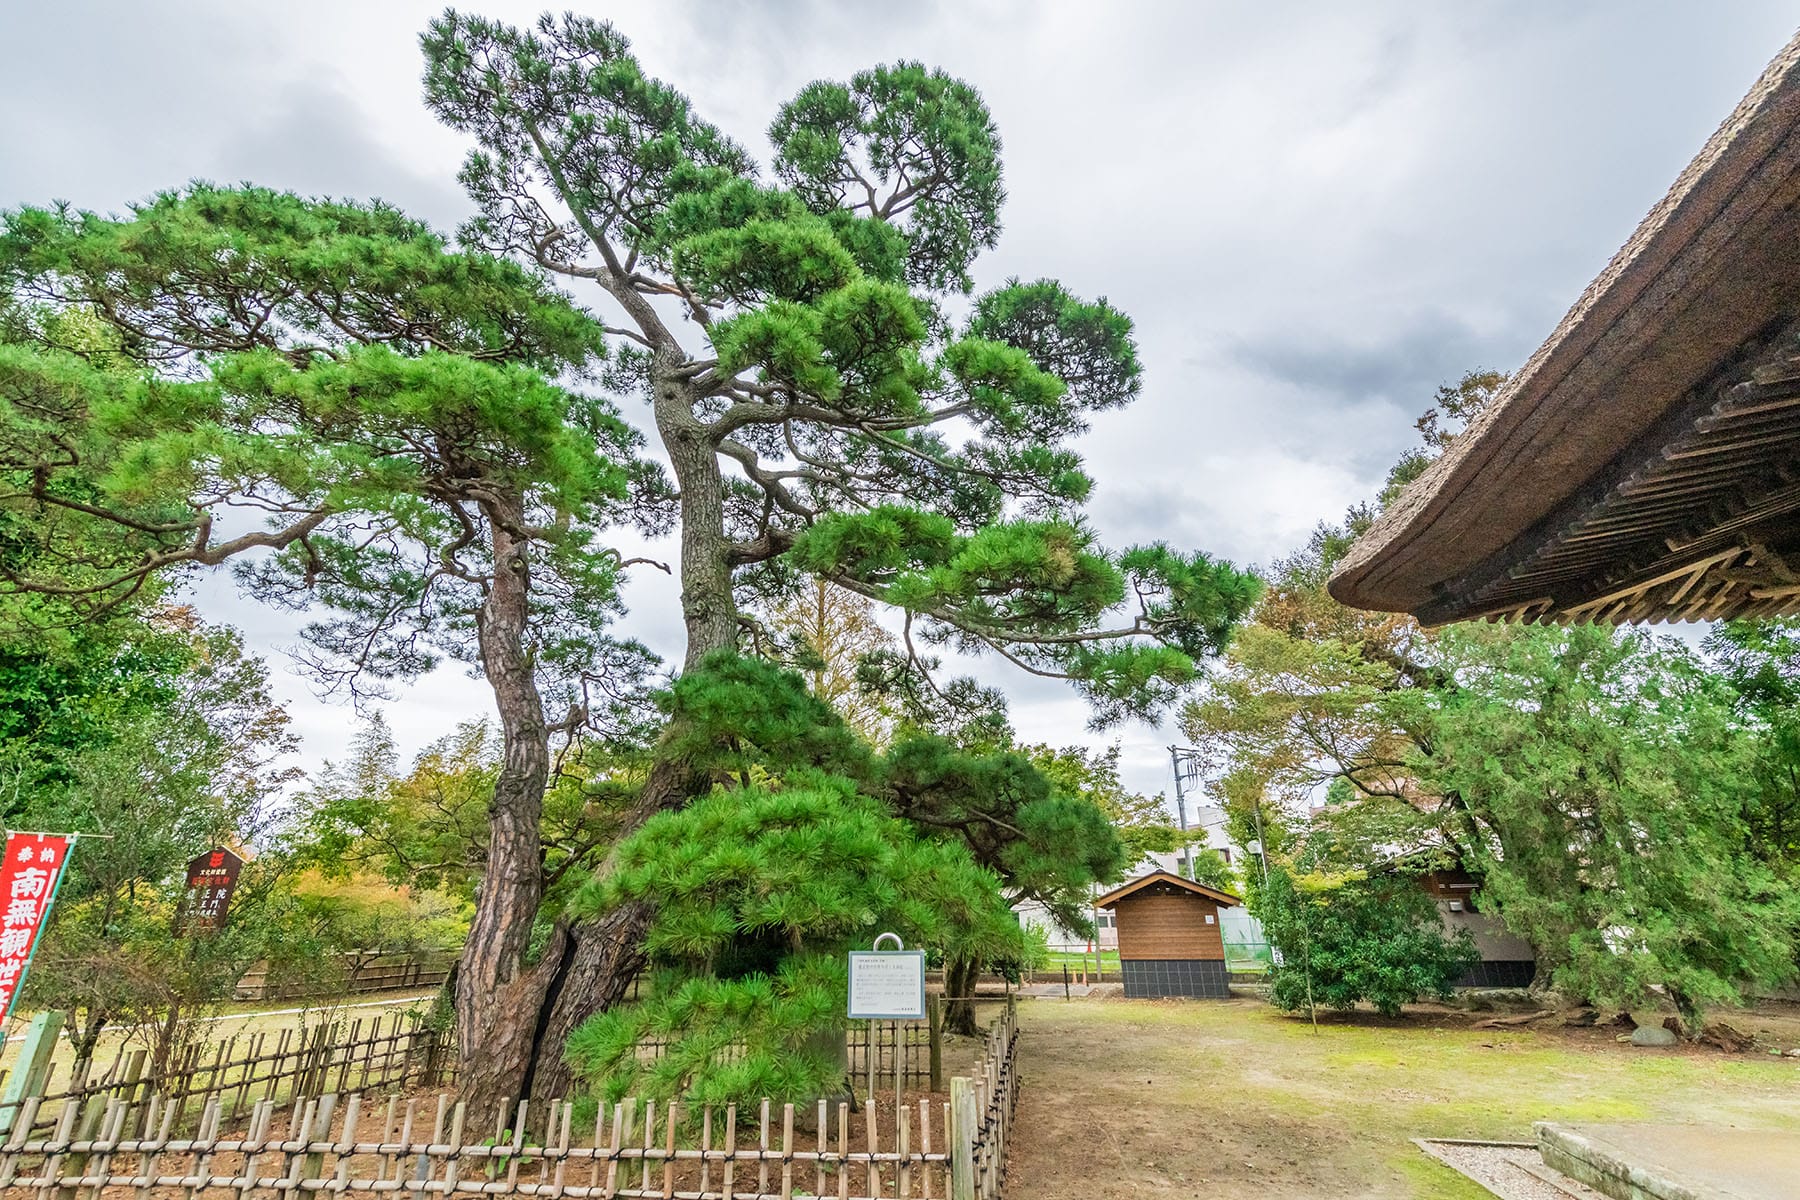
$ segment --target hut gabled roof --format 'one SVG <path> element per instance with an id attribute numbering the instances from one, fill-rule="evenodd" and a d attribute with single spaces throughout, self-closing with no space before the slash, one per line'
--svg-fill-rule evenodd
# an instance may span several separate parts
<path id="1" fill-rule="evenodd" d="M 1184 878 L 1168 871 L 1158 870 L 1128 882 L 1094 901 L 1096 907 L 1109 908 L 1145 888 L 1156 883 L 1171 884 L 1226 906 L 1235 906 L 1243 904 L 1241 898 L 1220 890 Z"/>

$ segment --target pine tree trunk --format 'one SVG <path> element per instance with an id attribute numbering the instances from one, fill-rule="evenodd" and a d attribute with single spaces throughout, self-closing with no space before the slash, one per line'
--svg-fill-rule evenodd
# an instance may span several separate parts
<path id="1" fill-rule="evenodd" d="M 562 953 L 562 939 L 554 939 L 535 966 L 525 960 L 543 892 L 540 814 L 549 770 L 548 731 L 526 639 L 529 617 L 530 567 L 522 535 L 523 506 L 515 496 L 487 506 L 495 575 L 477 617 L 482 668 L 493 693 L 503 735 L 503 755 L 489 811 L 489 847 L 470 932 L 458 969 L 455 1002 L 459 1059 L 459 1089 L 482 1128 L 506 1101 L 523 1096 L 536 1049 L 539 1022 L 521 1015 L 538 1013 Z"/>
<path id="2" fill-rule="evenodd" d="M 945 1009 L 944 1028 L 951 1032 L 972 1036 L 979 1035 L 972 998 L 979 975 L 979 961 L 972 958 L 945 959 Z"/>
<path id="3" fill-rule="evenodd" d="M 693 401 L 684 383 L 668 369 L 681 364 L 659 358 L 652 369 L 655 418 L 676 477 L 680 498 L 682 604 L 686 638 L 683 670 L 693 670 L 708 654 L 737 645 L 737 619 L 724 523 L 724 486 L 716 449 L 693 414 Z M 652 914 L 647 906 L 635 905 L 578 923 L 568 929 L 563 956 L 546 975 L 539 1003 L 530 1010 L 538 1013 L 530 1062 L 523 1075 L 531 1094 L 544 1098 L 567 1096 L 575 1080 L 562 1052 L 570 1034 L 586 1020 L 621 1000 L 645 965 L 642 945 Z M 658 812 L 683 805 L 710 785 L 684 761 L 662 758 L 655 763 L 633 809 L 621 824 L 621 839 Z"/>

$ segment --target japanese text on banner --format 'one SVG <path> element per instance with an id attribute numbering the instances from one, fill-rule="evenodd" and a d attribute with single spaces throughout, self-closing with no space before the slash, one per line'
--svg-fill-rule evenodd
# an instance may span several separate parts
<path id="1" fill-rule="evenodd" d="M 0 951 L 0 1026 L 4 1025 L 18 990 L 22 985 L 41 928 L 55 894 L 72 842 L 72 837 L 32 833 L 8 833 L 0 871 Z"/>

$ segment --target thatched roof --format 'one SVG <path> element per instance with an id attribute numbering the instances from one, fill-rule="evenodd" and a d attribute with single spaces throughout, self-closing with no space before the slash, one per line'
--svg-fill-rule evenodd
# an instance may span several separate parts
<path id="1" fill-rule="evenodd" d="M 1356 607 L 1413 613 L 1428 623 L 1473 617 L 1536 620 L 1661 620 L 1800 611 L 1800 258 L 1800 40 L 1799 35 L 1779 55 L 1638 229 L 1491 405 L 1429 470 L 1403 492 L 1351 551 L 1331 579 L 1332 595 Z"/>

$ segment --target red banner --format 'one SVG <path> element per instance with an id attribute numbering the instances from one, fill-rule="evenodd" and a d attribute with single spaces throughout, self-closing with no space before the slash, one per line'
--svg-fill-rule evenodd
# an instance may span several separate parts
<path id="1" fill-rule="evenodd" d="M 6 836 L 4 859 L 0 864 L 0 904 L 6 905 L 0 920 L 0 1028 L 5 1023 L 36 948 L 38 934 L 55 896 L 73 841 L 73 836 L 14 832 Z"/>

